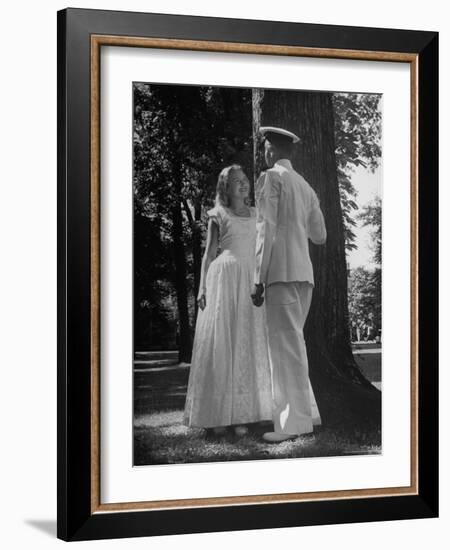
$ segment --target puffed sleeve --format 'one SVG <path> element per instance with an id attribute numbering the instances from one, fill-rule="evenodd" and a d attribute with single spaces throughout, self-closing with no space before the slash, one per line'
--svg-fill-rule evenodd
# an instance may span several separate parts
<path id="1" fill-rule="evenodd" d="M 224 216 L 223 215 L 223 209 L 218 205 L 213 208 L 207 211 L 208 219 L 212 219 L 217 225 L 220 228 L 222 224 Z"/>

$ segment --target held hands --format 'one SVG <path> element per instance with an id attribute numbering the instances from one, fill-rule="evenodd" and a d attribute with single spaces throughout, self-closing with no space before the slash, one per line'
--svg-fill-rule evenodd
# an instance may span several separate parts
<path id="1" fill-rule="evenodd" d="M 252 301 L 254 305 L 254 306 L 259 307 L 264 303 L 264 296 L 263 298 L 264 290 L 264 286 L 261 282 L 260 284 L 256 284 L 255 283 L 253 292 L 251 295 Z"/>
<path id="2" fill-rule="evenodd" d="M 206 296 L 204 291 L 202 292 L 200 292 L 197 299 L 197 303 L 201 310 L 204 310 L 206 306 Z"/>

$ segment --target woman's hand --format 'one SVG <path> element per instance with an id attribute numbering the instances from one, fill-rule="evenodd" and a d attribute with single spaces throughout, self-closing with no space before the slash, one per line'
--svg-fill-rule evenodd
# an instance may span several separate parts
<path id="1" fill-rule="evenodd" d="M 197 303 L 201 310 L 204 310 L 206 306 L 206 296 L 204 292 L 203 292 L 201 293 L 200 293 L 197 299 Z"/>

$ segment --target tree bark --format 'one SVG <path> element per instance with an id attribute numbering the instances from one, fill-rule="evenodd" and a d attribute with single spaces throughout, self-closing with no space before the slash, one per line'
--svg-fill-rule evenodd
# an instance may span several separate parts
<path id="1" fill-rule="evenodd" d="M 194 280 L 195 320 L 197 317 L 198 309 L 197 298 L 199 290 L 201 274 L 202 250 L 202 242 L 201 219 L 201 205 L 200 201 L 197 201 L 194 206 L 193 242 L 193 258 Z"/>
<path id="2" fill-rule="evenodd" d="M 200 283 L 201 273 L 202 253 L 201 246 L 202 242 L 201 221 L 201 204 L 199 200 L 194 203 L 194 216 L 193 216 L 187 200 L 183 198 L 182 202 L 191 228 L 192 236 L 192 247 L 193 269 L 194 286 L 193 290 L 194 300 L 194 321 L 196 321 L 198 309 L 197 299 Z"/>
<path id="3" fill-rule="evenodd" d="M 191 342 L 191 336 L 189 318 L 187 280 L 187 265 L 183 237 L 183 222 L 181 204 L 178 200 L 172 209 L 172 227 L 173 249 L 173 258 L 175 270 L 174 285 L 176 290 L 179 321 L 179 362 L 190 362 L 192 349 Z"/>
<path id="4" fill-rule="evenodd" d="M 268 90 L 254 90 L 253 102 L 254 140 L 256 144 L 259 126 L 278 126 L 294 132 L 301 140 L 295 151 L 292 161 L 294 169 L 305 177 L 319 197 L 327 228 L 327 243 L 322 246 L 310 245 L 310 253 L 314 269 L 315 287 L 310 311 L 305 328 L 305 337 L 308 353 L 311 383 L 314 389 L 324 424 L 362 424 L 367 427 L 379 428 L 381 421 L 381 394 L 362 374 L 354 361 L 350 341 L 347 294 L 347 274 L 343 219 L 340 201 L 336 166 L 334 132 L 334 118 L 331 94 L 324 92 L 307 92 Z M 261 172 L 262 164 L 261 147 L 254 147 L 255 176 Z"/>

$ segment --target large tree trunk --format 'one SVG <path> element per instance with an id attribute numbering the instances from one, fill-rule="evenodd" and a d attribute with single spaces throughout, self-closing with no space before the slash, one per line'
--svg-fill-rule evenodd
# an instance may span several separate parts
<path id="1" fill-rule="evenodd" d="M 310 376 L 324 423 L 345 425 L 359 424 L 369 428 L 379 428 L 381 421 L 381 393 L 365 379 L 354 361 L 350 341 L 347 295 L 347 275 L 343 221 L 339 195 L 335 155 L 334 120 L 331 93 L 266 90 L 254 90 L 253 104 L 255 141 L 259 125 L 278 126 L 294 132 L 300 137 L 301 141 L 295 152 L 292 162 L 296 171 L 303 175 L 318 195 L 325 218 L 327 230 L 327 243 L 323 246 L 310 245 L 310 252 L 314 268 L 315 286 L 311 308 L 305 328 L 305 336 L 309 358 Z M 260 149 L 255 148 L 255 175 L 259 174 L 263 167 Z"/>
<path id="2" fill-rule="evenodd" d="M 181 203 L 177 201 L 172 210 L 172 220 L 173 256 L 175 271 L 175 275 L 174 280 L 177 298 L 177 302 L 179 322 L 179 362 L 190 362 L 191 354 L 191 337 L 189 319 L 188 300 L 187 277 L 187 266 L 186 257 L 183 239 L 183 223 Z"/>

